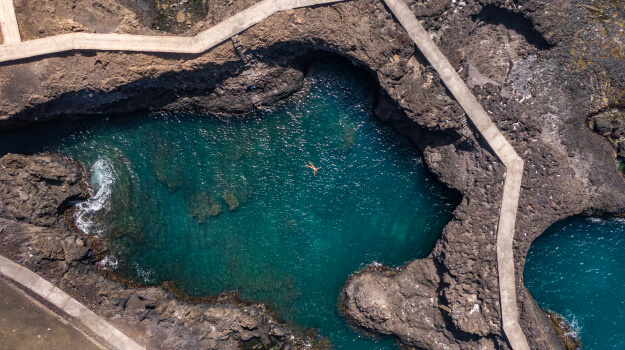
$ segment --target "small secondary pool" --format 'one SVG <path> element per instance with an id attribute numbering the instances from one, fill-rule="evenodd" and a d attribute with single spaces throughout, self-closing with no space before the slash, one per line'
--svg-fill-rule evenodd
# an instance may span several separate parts
<path id="1" fill-rule="evenodd" d="M 221 117 L 205 114 L 138 115 L 131 118 L 113 118 L 85 123 L 27 130 L 2 136 L 1 152 L 28 153 L 44 149 L 61 152 L 78 160 L 92 171 L 93 198 L 78 205 L 77 224 L 87 233 L 101 235 L 108 243 L 111 254 L 102 262 L 122 276 L 144 284 L 172 281 L 177 288 L 189 296 L 215 295 L 227 291 L 238 291 L 243 298 L 254 301 L 267 301 L 280 317 L 300 327 L 317 329 L 322 336 L 329 337 L 337 349 L 394 349 L 392 338 L 376 341 L 350 329 L 339 315 L 336 306 L 341 287 L 351 273 L 373 262 L 394 266 L 428 255 L 448 220 L 459 198 L 441 186 L 425 169 L 418 151 L 389 127 L 374 119 L 372 112 L 372 87 L 362 72 L 344 64 L 318 62 L 309 73 L 310 90 L 296 95 L 269 111 L 262 111 L 241 117 Z"/>
<path id="2" fill-rule="evenodd" d="M 625 219 L 604 219 L 573 217 L 554 224 L 542 235 L 536 239 L 529 251 L 524 271 L 525 284 L 535 299 L 542 308 L 551 310 L 563 316 L 573 327 L 578 334 L 584 350 L 625 349 L 625 291 L 623 287 L 625 283 Z"/>

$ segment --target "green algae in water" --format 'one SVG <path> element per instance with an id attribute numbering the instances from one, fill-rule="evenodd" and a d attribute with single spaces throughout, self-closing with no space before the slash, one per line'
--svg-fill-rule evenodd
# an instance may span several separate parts
<path id="1" fill-rule="evenodd" d="M 228 291 L 238 291 L 244 299 L 267 302 L 285 320 L 306 328 L 317 328 L 322 336 L 330 337 L 337 349 L 385 349 L 394 347 L 392 339 L 375 341 L 351 330 L 339 315 L 336 307 L 341 286 L 352 273 L 373 262 L 394 266 L 428 255 L 458 200 L 425 172 L 420 155 L 411 144 L 372 116 L 372 88 L 361 72 L 341 64 L 319 63 L 309 73 L 310 90 L 292 97 L 273 110 L 240 117 L 221 118 L 206 114 L 148 115 L 91 122 L 89 127 L 67 126 L 65 130 L 12 137 L 37 140 L 48 148 L 76 158 L 91 169 L 95 199 L 82 204 L 86 229 L 107 238 L 112 254 L 107 260 L 119 274 L 145 284 L 173 281 L 180 290 L 191 296 L 213 295 Z M 5 145 L 19 146 L 19 142 L 5 138 Z M 320 170 L 315 174 L 307 165 L 312 164 Z"/>
<path id="2" fill-rule="evenodd" d="M 528 253 L 524 273 L 524 281 L 529 291 L 541 307 L 555 312 L 561 315 L 572 325 L 582 344 L 582 349 L 587 350 L 621 349 L 625 347 L 625 339 L 622 334 L 625 329 L 625 292 L 623 288 L 625 281 L 625 219 L 603 219 L 574 217 L 559 222 L 553 225 L 533 243 Z"/>

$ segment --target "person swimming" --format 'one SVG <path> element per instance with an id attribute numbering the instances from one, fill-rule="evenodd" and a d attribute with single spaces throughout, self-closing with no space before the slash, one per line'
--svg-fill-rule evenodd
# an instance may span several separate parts
<path id="1" fill-rule="evenodd" d="M 308 161 L 310 162 L 308 162 L 309 164 L 305 166 L 313 170 L 313 174 L 316 175 L 317 171 L 322 167 L 315 167 L 312 162 Z"/>

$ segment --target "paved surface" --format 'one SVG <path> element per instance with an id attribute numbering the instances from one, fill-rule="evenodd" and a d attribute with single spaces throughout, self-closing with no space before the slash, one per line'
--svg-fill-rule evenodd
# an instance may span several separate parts
<path id="1" fill-rule="evenodd" d="M 0 0 L 0 26 L 4 40 L 4 44 L 11 44 L 18 43 L 21 41 L 18 24 L 16 18 L 13 2 L 13 0 Z"/>
<path id="2" fill-rule="evenodd" d="M 0 278 L 0 350 L 30 350 L 35 349 L 58 350 L 76 349 L 85 350 L 101 350 L 105 348 L 95 342 L 76 329 L 46 307 L 34 300 L 21 290 L 2 278 Z"/>
<path id="3" fill-rule="evenodd" d="M 0 46 L 0 62 L 15 60 L 74 50 L 94 50 L 117 51 L 181 53 L 202 53 L 278 12 L 297 8 L 338 2 L 346 0 L 265 0 L 230 17 L 211 28 L 200 33 L 194 37 L 155 36 L 116 34 L 73 33 L 20 42 L 17 32 L 17 43 L 11 33 L 5 35 L 5 44 Z M 13 11 L 12 0 L 0 0 L 0 13 L 4 13 L 4 17 L 10 17 L 9 12 Z M 4 23 L 1 31 L 5 33 Z"/>
<path id="4" fill-rule="evenodd" d="M 24 267 L 0 255 L 0 273 L 13 281 L 17 282 L 38 295 L 69 315 L 82 322 L 85 326 L 105 340 L 113 347 L 117 349 L 128 350 L 146 350 L 141 346 L 110 324 L 64 292 L 36 274 Z"/>
<path id="5" fill-rule="evenodd" d="M 444 83 L 468 115 L 472 122 L 507 169 L 497 233 L 497 253 L 502 317 L 504 331 L 514 350 L 530 350 L 526 339 L 518 323 L 518 309 L 516 299 L 515 270 L 513 256 L 513 242 L 517 210 L 523 170 L 523 161 L 492 122 L 479 103 L 419 22 L 402 0 L 384 0 L 388 6 L 416 44 L 422 53 L 439 74 Z M 185 53 L 200 53 L 206 51 L 220 43 L 267 18 L 277 12 L 302 7 L 338 2 L 346 0 L 265 0 L 229 18 L 194 37 L 147 36 L 120 34 L 100 34 L 78 33 L 67 34 L 24 42 L 20 42 L 19 31 L 15 17 L 12 0 L 0 0 L 0 22 L 5 44 L 0 46 L 0 62 L 8 61 L 73 50 L 94 50 Z M 58 301 L 76 314 L 79 307 L 91 312 L 65 294 L 64 298 L 70 300 Z M 50 286 L 41 287 L 44 293 L 56 287 Z M 104 332 L 114 331 L 101 329 Z"/>
<path id="6" fill-rule="evenodd" d="M 497 233 L 497 254 L 502 317 L 504 332 L 514 350 L 529 350 L 529 346 L 523 332 L 518 323 L 518 309 L 516 299 L 515 271 L 513 256 L 513 242 L 517 210 L 520 193 L 523 170 L 523 161 L 493 123 L 474 96 L 416 18 L 412 12 L 402 0 L 384 0 L 395 16 L 406 30 L 424 56 L 439 74 L 444 83 L 465 111 L 472 122 L 507 169 Z"/>

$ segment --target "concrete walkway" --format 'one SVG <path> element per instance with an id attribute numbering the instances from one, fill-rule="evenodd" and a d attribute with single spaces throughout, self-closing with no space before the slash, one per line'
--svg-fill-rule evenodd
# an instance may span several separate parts
<path id="1" fill-rule="evenodd" d="M 0 45 L 0 62 L 15 60 L 62 52 L 74 50 L 89 50 L 141 52 L 193 53 L 197 54 L 207 51 L 222 42 L 278 12 L 297 8 L 346 1 L 344 0 L 265 0 L 246 9 L 193 37 L 132 35 L 126 34 L 108 34 L 76 33 L 66 34 L 20 42 L 18 33 L 16 42 L 14 36 L 5 34 L 5 45 Z M 0 0 L 0 3 L 7 12 L 13 8 L 11 0 Z M 5 33 L 4 25 L 1 32 Z"/>
<path id="2" fill-rule="evenodd" d="M 26 268 L 0 255 L 0 273 L 10 279 L 22 285 L 57 307 L 64 312 L 82 322 L 86 327 L 105 340 L 115 349 L 126 350 L 146 350 L 141 346 L 103 319 L 61 290 L 52 284 Z"/>
<path id="3" fill-rule="evenodd" d="M 436 70 L 444 83 L 465 111 L 482 136 L 505 166 L 506 170 L 504 189 L 497 232 L 497 252 L 501 309 L 504 332 L 514 350 L 529 350 L 529 346 L 523 332 L 518 323 L 518 310 L 516 298 L 515 272 L 513 254 L 513 242 L 517 210 L 520 193 L 523 170 L 523 161 L 490 119 L 474 96 L 419 22 L 411 11 L 402 0 L 384 0 L 395 16 L 406 30 L 421 52 Z"/>
<path id="4" fill-rule="evenodd" d="M 56 350 L 74 349 L 79 350 L 107 350 L 107 348 L 98 343 L 42 304 L 1 276 L 0 277 L 0 350 L 31 350 L 35 349 Z"/>
<path id="5" fill-rule="evenodd" d="M 18 24 L 16 18 L 13 2 L 13 0 L 0 0 L 0 28 L 2 32 L 4 40 L 4 44 L 11 44 L 18 43 L 21 41 Z"/>
<path id="6" fill-rule="evenodd" d="M 465 111 L 473 123 L 507 169 L 497 232 L 497 254 L 503 329 L 514 350 L 530 350 L 527 341 L 518 323 L 518 310 L 516 298 L 515 272 L 513 254 L 513 243 L 517 210 L 523 171 L 523 161 L 493 123 L 484 110 L 414 15 L 402 0 L 384 0 L 395 16 L 406 30 L 422 53 L 439 74 L 442 80 Z M 150 36 L 119 34 L 102 34 L 74 33 L 20 42 L 19 31 L 14 12 L 12 0 L 0 0 L 0 18 L 5 44 L 0 46 L 0 62 L 15 60 L 74 50 L 98 50 L 139 52 L 202 53 L 278 12 L 296 8 L 340 2 L 346 0 L 265 0 L 229 18 L 194 37 Z M 70 298 L 77 305 L 90 312 L 74 300 Z"/>

